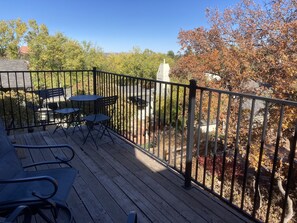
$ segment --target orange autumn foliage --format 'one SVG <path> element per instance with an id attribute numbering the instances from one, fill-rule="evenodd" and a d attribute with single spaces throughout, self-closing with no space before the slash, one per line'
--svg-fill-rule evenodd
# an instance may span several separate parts
<path id="1" fill-rule="evenodd" d="M 268 96 L 288 100 L 297 101 L 297 0 L 287 0 L 271 1 L 262 6 L 253 2 L 252 0 L 244 0 L 233 8 L 229 8 L 222 12 L 215 10 L 207 10 L 207 15 L 210 25 L 209 29 L 201 27 L 186 31 L 182 30 L 179 34 L 179 40 L 183 54 L 173 70 L 173 75 L 180 77 L 185 77 L 189 79 L 194 78 L 198 80 L 198 85 L 202 86 L 206 84 L 211 87 L 227 89 L 239 92 L 245 92 L 243 83 L 249 80 L 255 81 L 259 83 L 265 83 L 271 86 L 272 93 Z M 284 122 L 285 129 L 289 129 L 288 136 L 292 134 L 296 120 L 296 109 L 286 111 L 286 118 Z M 218 83 L 207 83 L 205 75 L 206 71 L 220 76 L 223 79 Z M 254 92 L 254 94 L 260 94 L 260 92 Z"/>

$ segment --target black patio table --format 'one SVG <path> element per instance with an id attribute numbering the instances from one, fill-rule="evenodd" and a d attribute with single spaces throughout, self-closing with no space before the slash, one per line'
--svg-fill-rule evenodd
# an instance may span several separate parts
<path id="1" fill-rule="evenodd" d="M 94 103 L 97 99 L 102 98 L 102 96 L 96 95 L 74 95 L 76 96 L 72 96 L 68 99 L 73 102 L 77 102 L 78 103 L 78 107 L 83 111 L 83 105 L 81 105 L 85 102 L 90 102 L 94 101 Z M 84 139 L 84 135 L 82 130 L 80 127 L 80 130 L 82 131 L 83 137 L 83 141 Z M 81 123 L 81 120 L 79 116 L 79 123 Z M 82 114 L 85 115 L 87 114 Z"/>
<path id="2" fill-rule="evenodd" d="M 102 97 L 103 96 L 95 95 L 77 95 L 75 96 L 71 96 L 69 99 L 69 100 L 77 102 L 82 102 L 93 101 L 97 100 L 97 99 Z"/>
<path id="3" fill-rule="evenodd" d="M 77 102 L 78 103 L 78 107 L 83 111 L 82 106 L 83 108 L 82 104 L 85 102 L 90 102 L 95 101 L 99 98 L 102 98 L 102 96 L 96 95 L 74 95 L 76 96 L 72 96 L 68 99 L 73 102 Z"/>

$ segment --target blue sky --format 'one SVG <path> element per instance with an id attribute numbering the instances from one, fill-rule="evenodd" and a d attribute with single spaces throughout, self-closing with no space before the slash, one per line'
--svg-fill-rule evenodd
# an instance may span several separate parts
<path id="1" fill-rule="evenodd" d="M 239 2 L 239 0 L 1 0 L 0 4 L 1 8 L 0 20 L 7 20 L 19 18 L 26 22 L 30 19 L 35 19 L 38 24 L 44 24 L 48 27 L 51 34 L 60 32 L 72 39 L 80 41 L 84 40 L 93 42 L 97 46 L 102 48 L 104 52 L 126 52 L 132 50 L 133 47 L 139 47 L 143 50 L 148 49 L 158 52 L 166 53 L 170 50 L 177 52 L 180 48 L 178 41 L 178 34 L 181 29 L 187 30 L 202 26 L 207 26 L 207 22 L 205 12 L 205 8 L 217 8 L 222 11 L 225 8 L 233 5 Z"/>

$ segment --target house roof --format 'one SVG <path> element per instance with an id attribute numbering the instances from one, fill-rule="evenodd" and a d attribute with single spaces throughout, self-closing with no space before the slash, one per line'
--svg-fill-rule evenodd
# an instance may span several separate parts
<path id="1" fill-rule="evenodd" d="M 21 46 L 19 49 L 19 53 L 25 55 L 23 54 L 28 54 L 29 52 L 29 50 L 28 46 Z"/>
<path id="2" fill-rule="evenodd" d="M 25 71 L 28 71 L 28 63 L 24 60 L 16 60 L 0 59 L 0 88 L 25 88 L 32 87 L 30 73 Z"/>

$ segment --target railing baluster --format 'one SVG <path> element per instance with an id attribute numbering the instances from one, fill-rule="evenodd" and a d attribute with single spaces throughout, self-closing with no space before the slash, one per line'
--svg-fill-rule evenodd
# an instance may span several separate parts
<path id="1" fill-rule="evenodd" d="M 161 120 L 161 85 L 162 87 L 161 82 L 159 82 L 159 99 L 158 97 L 159 102 L 158 105 L 159 103 L 158 108 L 158 146 L 157 153 L 157 157 L 160 157 L 160 136 Z"/>
<path id="2" fill-rule="evenodd" d="M 230 93 L 228 100 L 227 116 L 226 123 L 225 131 L 224 144 L 223 158 L 222 171 L 221 176 L 222 174 L 221 188 L 220 193 L 220 197 L 223 197 L 223 192 L 225 176 L 225 171 L 226 155 L 227 145 L 228 133 L 229 125 L 231 105 L 231 100 L 232 96 Z"/>
<path id="3" fill-rule="evenodd" d="M 214 188 L 214 181 L 215 177 L 216 163 L 217 149 L 217 144 L 219 125 L 220 108 L 221 106 L 221 93 L 219 93 L 217 106 L 216 121 L 215 139 L 214 145 L 215 146 L 214 148 L 213 161 L 212 174 L 212 178 L 211 189 L 213 192 Z"/>
<path id="4" fill-rule="evenodd" d="M 135 109 L 136 105 L 131 102 L 133 104 L 132 107 L 133 111 L 132 109 L 133 124 L 132 129 L 133 129 L 132 134 L 133 132 L 133 142 L 135 142 L 135 136 L 137 137 L 135 129 L 135 119 L 137 119 L 136 115 L 135 115 L 136 113 Z M 131 100 L 135 93 L 135 78 L 133 78 L 132 95 L 131 93 L 130 100 Z"/>
<path id="5" fill-rule="evenodd" d="M 170 107 L 169 112 L 169 123 L 168 142 L 169 140 L 168 145 L 168 163 L 171 163 L 171 139 L 172 123 L 172 104 L 173 90 L 173 86 L 171 86 L 170 89 L 170 100 L 169 104 L 170 102 L 169 109 Z"/>
<path id="6" fill-rule="evenodd" d="M 121 119 L 121 107 L 120 100 L 121 94 L 120 96 L 120 91 L 119 87 L 120 89 L 119 80 L 119 75 L 116 76 L 117 88 L 117 94 L 119 97 L 119 99 L 117 101 L 117 117 L 116 115 L 117 119 L 117 122 L 119 122 L 119 127 L 118 132 L 121 133 L 122 124 Z M 102 79 L 99 81 L 102 82 Z"/>
<path id="7" fill-rule="evenodd" d="M 200 151 L 200 146 L 201 130 L 201 126 L 202 112 L 203 96 L 203 92 L 205 91 L 200 91 L 200 95 L 199 108 L 199 115 L 197 129 L 197 145 L 196 150 L 197 148 L 196 155 L 196 160 L 195 177 L 196 182 L 198 178 L 199 159 L 200 155 L 200 153 L 199 155 Z"/>
<path id="8" fill-rule="evenodd" d="M 156 104 L 157 94 L 156 90 L 157 86 L 157 82 L 154 82 L 154 90 L 153 95 L 154 99 L 153 106 L 153 139 L 155 146 L 154 144 L 153 151 L 154 156 L 156 153 L 155 149 L 158 143 L 156 139 L 157 139 L 156 131 L 157 133 L 156 124 Z"/>
<path id="9" fill-rule="evenodd" d="M 288 159 L 289 159 L 289 167 L 288 171 L 287 182 L 285 192 L 285 198 L 283 203 L 281 219 L 281 222 L 284 222 L 285 215 L 286 213 L 286 209 L 289 193 L 291 183 L 292 179 L 295 176 L 292 176 L 293 172 L 295 155 L 296 151 L 297 133 L 297 122 L 295 125 L 294 135 L 291 144 L 290 151 Z"/>
<path id="10" fill-rule="evenodd" d="M 261 166 L 263 154 L 265 142 L 266 134 L 267 123 L 268 113 L 268 102 L 266 102 L 265 107 L 264 117 L 263 124 L 263 128 L 261 136 L 261 141 L 259 157 L 258 161 L 257 172 L 255 182 L 255 187 L 254 202 L 253 206 L 252 217 L 255 217 L 256 209 L 256 208 L 255 204 L 258 198 L 258 193 L 259 189 L 258 189 L 260 177 L 261 171 Z"/>
<path id="11" fill-rule="evenodd" d="M 196 80 L 190 80 L 190 82 L 189 89 L 190 87 L 189 98 L 188 117 L 187 137 L 187 142 L 186 161 L 185 180 L 185 185 L 184 183 L 185 188 L 190 188 L 191 186 L 192 172 L 192 151 L 194 144 L 193 137 L 194 139 L 194 121 L 195 113 L 196 95 L 196 91 L 197 85 Z"/>
<path id="12" fill-rule="evenodd" d="M 149 114 L 147 115 L 149 115 L 148 122 L 149 120 L 148 127 L 148 149 L 150 153 L 151 151 L 151 146 L 152 148 L 151 143 L 152 145 L 151 138 L 152 132 L 151 128 L 152 130 L 151 122 L 152 118 L 151 114 L 152 110 L 151 112 L 152 108 L 151 108 L 152 92 L 152 82 L 150 79 L 149 84 L 149 90 L 150 88 L 149 95 L 148 110 Z"/>
<path id="13" fill-rule="evenodd" d="M 180 90 L 179 86 L 177 86 L 175 107 L 176 112 L 175 117 L 175 138 L 174 142 L 175 140 L 174 149 L 174 168 L 177 169 L 176 165 L 177 163 L 176 164 L 177 155 L 177 151 L 178 135 L 178 121 L 179 107 L 179 103 L 178 105 L 179 99 L 179 90 Z M 182 153 L 181 156 L 182 158 Z"/>
<path id="14" fill-rule="evenodd" d="M 137 102 L 136 113 L 136 133 L 137 137 L 136 140 L 136 144 L 139 144 L 139 134 L 140 136 L 139 131 L 139 121 L 138 123 L 139 115 L 139 109 L 138 104 Z M 136 100 L 139 96 L 138 94 L 139 92 L 139 81 L 140 80 L 136 79 Z"/>
<path id="15" fill-rule="evenodd" d="M 164 104 L 163 119 L 163 145 L 162 150 L 163 158 L 162 156 L 163 160 L 167 161 L 165 162 L 169 161 L 166 159 L 166 154 L 165 143 L 166 139 L 165 141 L 166 137 L 165 138 L 166 134 L 165 128 L 166 124 L 166 114 L 167 108 L 166 110 L 167 105 L 166 107 L 167 97 L 167 84 L 165 84 L 164 93 Z"/>
<path id="16" fill-rule="evenodd" d="M 142 121 L 143 123 L 142 119 L 143 121 L 143 103 L 142 105 L 143 101 L 143 95 L 142 91 L 143 81 L 141 78 L 140 83 L 140 144 L 142 147 L 143 132 L 143 128 L 142 123 L 143 125 Z M 139 95 L 137 98 L 139 99 Z"/>
<path id="17" fill-rule="evenodd" d="M 204 157 L 205 155 L 204 159 L 204 163 L 203 178 L 203 186 L 205 186 L 205 182 L 207 166 L 208 147 L 209 135 L 209 131 L 210 117 L 211 105 L 212 95 L 212 91 L 210 91 L 208 96 L 209 100 L 208 99 L 207 118 L 207 122 L 206 135 L 205 146 Z"/>
<path id="18" fill-rule="evenodd" d="M 240 209 L 243 210 L 245 194 L 247 178 L 247 174 L 249 165 L 249 158 L 251 142 L 252 132 L 253 121 L 255 108 L 255 99 L 252 99 L 252 104 L 249 123 L 248 139 L 246 151 L 244 174 L 243 182 L 242 195 Z"/>
<path id="19" fill-rule="evenodd" d="M 128 103 L 126 97 L 127 99 L 128 91 L 128 86 L 129 88 L 128 81 L 128 77 L 125 77 L 125 84 L 126 88 L 124 89 L 126 89 L 124 101 L 125 107 L 124 106 L 125 110 L 125 120 L 126 124 L 125 129 L 125 135 L 127 139 L 128 137 L 128 130 L 129 132 L 128 127 L 129 122 L 128 115 L 129 117 L 128 108 Z"/>
<path id="20" fill-rule="evenodd" d="M 180 168 L 180 172 L 182 172 L 183 168 L 183 157 L 184 151 L 183 147 L 185 139 L 184 141 L 184 139 L 185 121 L 186 104 L 186 98 L 187 88 L 185 87 L 183 87 L 183 92 L 184 92 L 183 96 L 182 107 L 182 121 L 181 126 L 182 130 L 181 145 L 181 155 Z"/>
<path id="21" fill-rule="evenodd" d="M 280 142 L 281 132 L 283 120 L 284 112 L 284 105 L 281 105 L 279 122 L 278 125 L 276 142 L 274 155 L 272 171 L 271 176 L 269 191 L 268 201 L 268 205 L 266 215 L 266 221 L 264 222 L 269 222 L 269 218 L 271 205 L 272 199 L 273 188 L 275 177 L 276 167 L 277 163 L 279 146 Z"/>
<path id="22" fill-rule="evenodd" d="M 233 203 L 233 196 L 234 188 L 235 178 L 237 163 L 237 158 L 239 151 L 239 140 L 240 134 L 239 136 L 241 124 L 242 105 L 243 98 L 241 97 L 240 97 L 239 108 L 237 120 L 237 126 L 236 135 L 235 148 L 233 162 L 232 178 L 231 181 L 231 190 L 230 203 Z"/>

